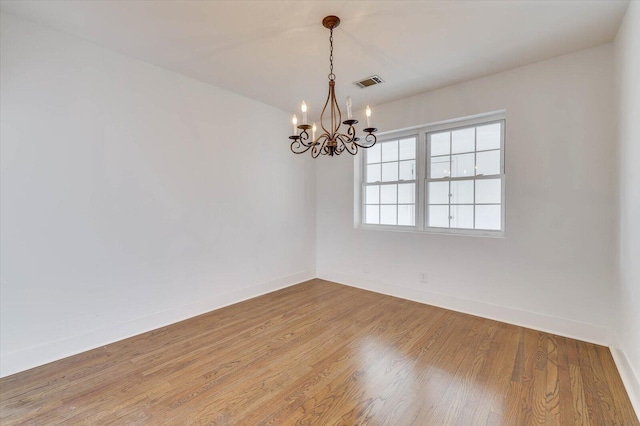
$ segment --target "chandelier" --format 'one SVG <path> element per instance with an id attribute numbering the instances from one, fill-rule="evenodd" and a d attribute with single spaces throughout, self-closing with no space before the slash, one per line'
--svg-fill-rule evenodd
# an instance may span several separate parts
<path id="1" fill-rule="evenodd" d="M 317 128 L 315 124 L 311 125 L 307 123 L 307 106 L 303 100 L 301 107 L 302 115 L 302 124 L 297 124 L 297 117 L 294 113 L 292 120 L 293 128 L 293 135 L 288 138 L 292 140 L 291 151 L 296 154 L 302 154 L 310 150 L 312 158 L 317 158 L 320 154 L 329 156 L 338 155 L 345 151 L 353 155 L 357 154 L 359 148 L 369 148 L 376 144 L 377 139 L 374 133 L 378 130 L 371 126 L 371 109 L 367 105 L 366 112 L 367 128 L 363 129 L 366 134 L 364 142 L 360 144 L 360 138 L 356 136 L 356 131 L 353 125 L 359 122 L 352 118 L 351 104 L 351 98 L 347 96 L 347 120 L 342 121 L 342 114 L 337 102 L 335 92 L 335 81 L 336 77 L 333 71 L 333 30 L 340 25 L 340 19 L 336 16 L 326 16 L 321 23 L 330 30 L 330 54 L 329 58 L 330 66 L 328 95 L 320 116 L 320 123 L 323 133 L 316 138 L 316 132 Z M 324 117 L 327 113 L 330 117 L 328 128 L 325 126 Z M 340 131 L 341 122 L 347 126 L 346 133 Z M 311 129 L 311 136 L 308 134 Z"/>

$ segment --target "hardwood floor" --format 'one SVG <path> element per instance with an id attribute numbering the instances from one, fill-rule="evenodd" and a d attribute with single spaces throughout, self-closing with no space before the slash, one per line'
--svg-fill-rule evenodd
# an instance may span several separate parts
<path id="1" fill-rule="evenodd" d="M 282 425 L 294 424 L 449 425 L 511 425 L 548 424 L 639 425 L 608 348 L 314 279 L 301 284 L 37 368 L 0 379 L 0 421 L 1 425 L 28 424 L 161 424 Z"/>

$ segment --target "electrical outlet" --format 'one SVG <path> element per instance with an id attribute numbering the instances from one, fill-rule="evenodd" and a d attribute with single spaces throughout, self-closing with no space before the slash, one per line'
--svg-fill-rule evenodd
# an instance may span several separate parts
<path id="1" fill-rule="evenodd" d="M 428 274 L 425 272 L 420 272 L 419 276 L 419 280 L 420 282 L 427 283 L 428 281 Z"/>

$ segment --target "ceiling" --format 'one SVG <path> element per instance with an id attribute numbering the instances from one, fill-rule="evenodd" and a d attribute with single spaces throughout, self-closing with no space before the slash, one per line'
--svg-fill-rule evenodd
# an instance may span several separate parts
<path id="1" fill-rule="evenodd" d="M 336 90 L 341 104 L 347 95 L 353 96 L 354 109 L 377 104 L 612 41 L 629 1 L 231 1 L 171 1 L 32 0 L 4 1 L 0 2 L 3 11 L 73 34 L 102 46 L 289 111 L 296 109 L 303 98 L 309 103 L 311 116 L 317 116 L 326 98 L 328 69 L 329 31 L 321 25 L 322 17 L 331 14 L 339 15 L 343 23 L 334 31 L 334 71 L 337 76 Z M 351 83 L 373 74 L 379 74 L 386 82 L 364 90 Z"/>

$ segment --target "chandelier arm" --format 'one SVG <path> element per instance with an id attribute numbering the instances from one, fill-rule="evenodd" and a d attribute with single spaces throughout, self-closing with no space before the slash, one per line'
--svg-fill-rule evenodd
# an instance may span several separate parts
<path id="1" fill-rule="evenodd" d="M 342 135 L 349 138 L 349 142 L 359 147 L 360 148 L 366 149 L 371 147 L 374 146 L 377 141 L 376 135 L 372 133 L 368 133 L 365 137 L 365 139 L 366 143 L 359 143 L 360 139 L 360 138 L 355 137 L 354 139 L 350 131 L 349 135 L 340 134 Z M 355 136 L 355 131 L 354 129 L 353 136 Z"/>
<path id="2" fill-rule="evenodd" d="M 331 97 L 332 81 L 329 81 L 329 89 L 326 101 L 325 102 L 323 109 L 320 116 L 320 124 L 326 135 L 333 133 L 332 132 L 328 131 L 324 125 L 324 115 L 326 111 L 328 105 L 329 105 Z"/>
<path id="3" fill-rule="evenodd" d="M 350 124 L 347 130 L 347 137 L 349 138 L 350 142 L 354 142 L 359 140 L 358 136 L 357 138 L 356 135 L 356 131 L 353 125 L 354 124 Z"/>
<path id="4" fill-rule="evenodd" d="M 337 132 L 340 122 L 336 123 L 336 113 L 335 106 L 336 108 L 335 89 L 335 83 L 333 80 L 330 85 L 330 111 L 331 121 L 330 125 L 331 129 L 331 135 L 335 134 Z"/>
<path id="5" fill-rule="evenodd" d="M 340 152 L 347 150 L 350 154 L 355 155 L 357 154 L 359 145 L 354 142 L 348 135 L 342 134 L 338 134 L 338 138 L 341 142 L 341 148 Z"/>
<path id="6" fill-rule="evenodd" d="M 307 145 L 303 143 L 301 143 L 299 138 L 295 138 L 297 139 L 294 139 L 290 146 L 291 151 L 295 154 L 302 154 L 308 151 L 313 145 Z"/>
<path id="7" fill-rule="evenodd" d="M 374 144 L 368 145 L 370 144 L 361 144 L 355 141 L 351 141 L 352 144 L 360 148 L 366 149 L 372 147 L 373 145 Z"/>
<path id="8" fill-rule="evenodd" d="M 368 145 L 364 148 L 368 148 L 371 147 L 375 145 L 377 141 L 377 138 L 373 132 L 369 132 L 365 138 L 365 140 L 371 145 Z"/>
<path id="9" fill-rule="evenodd" d="M 321 154 L 323 155 L 333 155 L 328 145 L 326 143 L 322 145 Z"/>
<path id="10" fill-rule="evenodd" d="M 312 149 L 311 154 L 313 159 L 317 158 L 322 152 L 322 149 L 324 148 L 319 148 L 316 146 Z"/>
<path id="11" fill-rule="evenodd" d="M 334 106 L 335 96 L 334 86 L 333 84 L 330 88 L 330 123 L 331 133 L 333 136 L 336 131 L 335 114 L 335 104 Z"/>
<path id="12" fill-rule="evenodd" d="M 313 142 L 310 138 L 309 134 L 306 129 L 302 129 L 302 131 L 299 136 L 300 137 L 300 141 L 304 146 L 309 147 L 313 145 Z"/>
<path id="13" fill-rule="evenodd" d="M 328 138 L 326 134 L 324 134 L 315 140 L 317 141 L 312 144 L 313 148 L 311 152 L 311 154 L 314 159 L 316 158 L 321 154 L 325 147 Z"/>
<path id="14" fill-rule="evenodd" d="M 332 113 L 332 123 L 333 133 L 337 133 L 342 122 L 341 111 L 335 95 L 335 87 L 333 86 L 331 91 L 332 103 L 331 109 Z M 333 121 L 337 118 L 336 122 Z M 336 110 L 337 112 L 337 117 L 336 116 Z"/>

